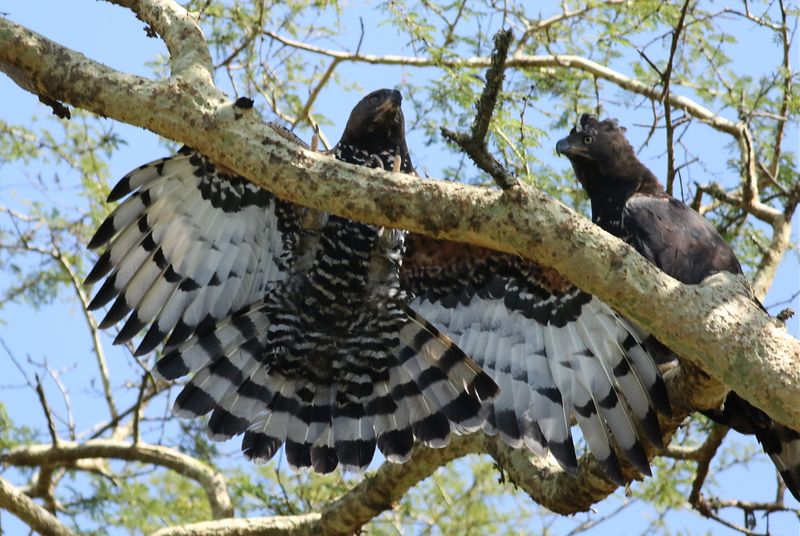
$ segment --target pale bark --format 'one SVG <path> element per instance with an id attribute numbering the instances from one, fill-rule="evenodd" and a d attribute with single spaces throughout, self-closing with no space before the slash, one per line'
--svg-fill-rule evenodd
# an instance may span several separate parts
<path id="1" fill-rule="evenodd" d="M 194 458 L 167 447 L 142 443 L 133 444 L 114 440 L 94 440 L 84 443 L 59 441 L 58 445 L 28 445 L 16 447 L 0 454 L 0 463 L 9 465 L 37 467 L 68 466 L 80 460 L 97 458 L 133 461 L 164 467 L 198 482 L 207 496 L 213 517 L 217 519 L 233 516 L 233 509 L 223 477 L 206 464 Z"/>
<path id="2" fill-rule="evenodd" d="M 0 508 L 7 510 L 23 521 L 34 530 L 42 534 L 57 536 L 72 536 L 76 534 L 60 523 L 57 518 L 0 476 Z"/>

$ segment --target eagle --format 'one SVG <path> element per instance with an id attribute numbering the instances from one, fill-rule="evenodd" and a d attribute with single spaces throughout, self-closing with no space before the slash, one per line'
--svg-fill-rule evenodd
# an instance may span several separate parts
<path id="1" fill-rule="evenodd" d="M 640 161 L 625 136 L 625 130 L 613 119 L 599 120 L 594 115 L 583 114 L 567 137 L 557 142 L 556 152 L 569 158 L 578 181 L 590 198 L 593 223 L 630 244 L 644 257 L 669 275 L 686 284 L 697 284 L 716 272 L 742 273 L 742 268 L 734 252 L 710 222 L 680 201 L 668 195 L 656 176 Z M 776 466 L 790 492 L 800 501 L 800 433 L 775 421 L 732 391 L 718 411 L 705 412 L 709 417 L 742 433 L 755 435 Z M 762 304 L 753 296 L 753 300 L 766 312 Z"/>
<path id="2" fill-rule="evenodd" d="M 101 324 L 104 329 L 128 317 L 114 341 L 122 344 L 147 327 L 136 354 L 146 353 L 164 341 L 162 355 L 153 369 L 156 376 L 170 380 L 193 374 L 175 401 L 173 412 L 183 418 L 211 413 L 207 429 L 212 439 L 225 439 L 243 433 L 242 450 L 249 459 L 268 461 L 284 442 L 288 464 L 327 473 L 339 466 L 359 469 L 368 466 L 376 447 L 391 461 L 406 461 L 415 442 L 437 447 L 447 445 L 451 431 L 475 431 L 482 425 L 481 405 L 496 395 L 497 386 L 481 368 L 431 324 L 408 308 L 398 278 L 404 239 L 402 231 L 368 225 L 287 203 L 220 167 L 195 151 L 185 149 L 179 154 L 142 166 L 124 177 L 110 193 L 110 201 L 127 197 L 106 219 L 88 245 L 106 248 L 85 282 L 105 281 L 88 307 L 95 309 L 115 300 Z M 380 89 L 364 97 L 352 110 L 341 138 L 332 151 L 332 157 L 354 165 L 414 172 L 406 144 L 400 92 Z"/>
<path id="3" fill-rule="evenodd" d="M 576 473 L 577 461 L 570 426 L 576 420 L 590 449 L 614 482 L 624 482 L 613 444 L 643 473 L 651 472 L 641 441 L 662 445 L 657 413 L 670 412 L 665 388 L 654 359 L 636 330 L 606 305 L 576 288 L 556 273 L 512 255 L 365 224 L 285 202 L 190 149 L 140 167 L 124 177 L 109 195 L 110 202 L 124 199 L 102 224 L 88 247 L 103 250 L 86 283 L 103 283 L 89 306 L 94 310 L 112 302 L 101 327 L 123 324 L 114 341 L 122 344 L 143 333 L 135 354 L 142 355 L 164 345 L 153 373 L 168 380 L 192 375 L 174 403 L 174 414 L 189 418 L 209 414 L 209 437 L 220 441 L 243 433 L 243 454 L 256 461 L 269 460 L 283 443 L 288 464 L 327 473 L 340 466 L 362 470 L 370 462 L 376 448 L 391 462 L 406 462 L 416 442 L 438 448 L 447 444 L 451 433 L 485 432 L 499 435 L 509 445 L 543 454 L 549 449 L 568 472 Z M 342 136 L 329 155 L 348 163 L 416 174 L 406 143 L 400 91 L 384 89 L 367 94 L 353 109 Z M 272 126 L 280 135 L 308 147 L 282 127 Z"/>

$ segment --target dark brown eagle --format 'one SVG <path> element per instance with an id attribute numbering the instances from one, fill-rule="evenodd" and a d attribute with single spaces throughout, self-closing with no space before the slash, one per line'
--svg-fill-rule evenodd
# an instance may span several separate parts
<path id="1" fill-rule="evenodd" d="M 557 143 L 557 152 L 569 158 L 578 180 L 590 197 L 593 221 L 605 230 L 629 243 L 643 256 L 669 275 L 686 284 L 696 284 L 715 272 L 743 273 L 740 264 L 731 248 L 709 222 L 683 203 L 668 195 L 654 174 L 639 161 L 622 128 L 612 119 L 600 121 L 592 115 L 584 114 L 568 136 Z M 800 501 L 800 434 L 774 420 L 732 391 L 719 411 L 705 413 L 711 418 L 744 434 L 754 434 L 778 469 L 791 493 Z"/>

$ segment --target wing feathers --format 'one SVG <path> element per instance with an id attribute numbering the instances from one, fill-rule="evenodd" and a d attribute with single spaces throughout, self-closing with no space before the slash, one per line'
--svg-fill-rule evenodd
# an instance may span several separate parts
<path id="1" fill-rule="evenodd" d="M 539 454 L 547 447 L 566 471 L 576 472 L 577 462 L 570 429 L 571 416 L 575 416 L 590 449 L 612 479 L 620 483 L 623 477 L 611 442 L 615 442 L 624 454 L 641 471 L 649 475 L 649 466 L 639 438 L 638 425 L 649 442 L 659 447 L 662 442 L 656 414 L 670 411 L 665 388 L 653 359 L 632 328 L 603 303 L 572 287 L 555 273 L 516 258 L 476 247 L 429 239 L 413 235 L 409 241 L 409 251 L 401 277 L 402 285 L 416 296 L 410 305 L 448 335 L 495 380 L 502 390 L 490 406 L 484 431 L 498 434 L 512 447 L 524 446 Z"/>

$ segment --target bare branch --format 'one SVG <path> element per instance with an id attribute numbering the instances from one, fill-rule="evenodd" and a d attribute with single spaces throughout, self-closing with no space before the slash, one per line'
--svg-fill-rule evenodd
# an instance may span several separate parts
<path id="1" fill-rule="evenodd" d="M 497 185 L 504 189 L 511 188 L 519 184 L 518 180 L 509 173 L 495 158 L 488 150 L 486 138 L 490 123 L 504 79 L 505 64 L 509 47 L 513 38 L 512 30 L 501 30 L 494 37 L 495 46 L 491 58 L 491 66 L 486 74 L 486 83 L 476 107 L 476 114 L 470 134 L 462 132 L 455 132 L 445 128 L 441 129 L 442 134 L 448 139 L 456 144 L 466 152 L 478 167 L 493 177 Z"/>
<path id="2" fill-rule="evenodd" d="M 38 533 L 56 536 L 73 536 L 76 534 L 60 523 L 55 516 L 40 506 L 5 479 L 0 476 L 0 507 L 7 510 L 16 516 Z"/>
<path id="3" fill-rule="evenodd" d="M 147 444 L 140 442 L 134 445 L 120 441 L 106 440 L 93 440 L 86 443 L 60 442 L 57 446 L 47 445 L 29 445 L 13 448 L 0 454 L 0 462 L 17 466 L 63 466 L 83 459 L 106 458 L 147 463 L 170 469 L 181 475 L 196 481 L 200 484 L 206 494 L 210 504 L 213 517 L 219 519 L 233 516 L 233 510 L 223 476 L 206 465 L 194 458 L 167 447 Z"/>
<path id="4" fill-rule="evenodd" d="M 516 54 L 507 60 L 506 67 L 524 69 L 548 67 L 553 68 L 577 69 L 613 83 L 622 88 L 656 101 L 660 101 L 660 92 L 650 86 L 583 57 L 572 55 L 551 55 L 547 56 Z M 267 30 L 266 35 L 288 46 L 314 53 L 347 61 L 386 65 L 402 65 L 418 67 L 478 68 L 491 66 L 491 58 L 478 56 L 464 59 L 438 59 L 410 56 L 387 55 L 383 56 L 359 54 L 327 49 L 287 38 Z M 690 115 L 708 124 L 715 129 L 729 134 L 738 138 L 739 134 L 737 124 L 718 115 L 687 97 L 671 94 L 667 101 L 673 106 L 684 110 Z"/>
<path id="5" fill-rule="evenodd" d="M 673 185 L 676 173 L 674 159 L 674 137 L 673 126 L 671 116 L 671 107 L 669 102 L 671 78 L 674 59 L 683 26 L 688 9 L 691 0 L 685 0 L 680 15 L 678 23 L 672 33 L 672 38 L 669 56 L 666 68 L 662 76 L 662 81 L 663 87 L 661 95 L 661 99 L 664 105 L 666 132 L 667 162 L 668 166 L 666 182 L 666 190 L 671 196 L 673 191 Z"/>
<path id="6" fill-rule="evenodd" d="M 44 412 L 49 432 L 53 446 L 57 447 L 60 443 L 58 435 L 51 411 L 40 380 L 37 374 L 36 379 L 36 392 L 41 406 Z"/>
<path id="7" fill-rule="evenodd" d="M 112 3 L 128 8 L 135 12 L 138 18 L 150 26 L 164 41 L 168 49 L 170 57 L 172 76 L 196 79 L 201 82 L 211 84 L 213 79 L 213 63 L 204 36 L 197 22 L 197 17 L 172 0 L 107 0 Z"/>
<path id="8" fill-rule="evenodd" d="M 551 27 L 566 20 L 580 17 L 591 11 L 605 7 L 624 5 L 627 0 L 607 0 L 602 2 L 597 2 L 594 4 L 587 3 L 584 7 L 571 11 L 565 5 L 562 13 L 545 19 L 541 19 L 533 23 L 527 20 L 522 20 L 525 25 L 525 30 L 523 34 L 520 38 L 516 48 L 516 52 L 520 52 L 530 37 L 539 32 L 546 31 Z"/>
<path id="9" fill-rule="evenodd" d="M 107 362 L 103 345 L 100 336 L 99 325 L 88 307 L 89 301 L 80 278 L 74 269 L 70 261 L 54 244 L 51 254 L 54 259 L 59 263 L 66 274 L 82 306 L 81 310 L 90 332 L 95 356 L 98 366 L 105 399 L 112 419 L 116 419 L 119 415 L 113 398 Z"/>

